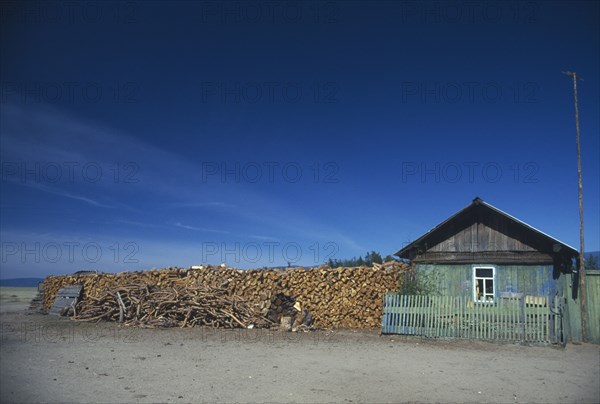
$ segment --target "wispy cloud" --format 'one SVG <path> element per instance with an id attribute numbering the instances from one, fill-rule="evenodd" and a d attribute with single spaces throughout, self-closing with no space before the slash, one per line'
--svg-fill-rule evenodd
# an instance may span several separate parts
<path id="1" fill-rule="evenodd" d="M 176 222 L 172 224 L 173 226 L 189 230 L 199 231 L 206 232 L 216 233 L 225 234 L 229 234 L 229 232 L 227 231 L 214 229 L 199 227 L 192 226 L 183 224 L 179 222 Z"/>
<path id="2" fill-rule="evenodd" d="M 94 182 L 93 186 L 109 188 L 111 192 L 119 189 L 149 192 L 167 195 L 174 200 L 181 198 L 188 201 L 197 196 L 196 187 L 190 187 L 190 175 L 173 175 L 173 173 L 196 173 L 200 172 L 196 164 L 175 153 L 163 150 L 132 135 L 102 125 L 96 122 L 86 122 L 52 106 L 26 106 L 5 104 L 0 111 L 3 123 L 2 144 L 0 155 L 3 161 L 28 163 L 30 167 L 37 163 L 50 162 L 62 167 L 67 163 L 75 167 L 75 181 L 80 185 L 86 181 L 81 178 L 83 167 L 90 164 L 103 170 L 99 181 Z M 165 173 L 164 166 L 169 166 L 169 171 Z M 203 192 L 210 192 L 205 185 Z"/>
<path id="3" fill-rule="evenodd" d="M 102 203 L 86 197 L 71 194 L 67 192 L 57 192 L 58 195 L 68 198 L 84 202 L 89 204 L 93 206 L 105 208 L 115 208 L 115 206 L 104 204 Z"/>
<path id="4" fill-rule="evenodd" d="M 141 222 L 123 219 L 120 219 L 116 222 L 123 224 L 140 227 L 149 228 L 163 228 L 167 226 L 165 226 L 156 224 L 148 223 Z"/>
<path id="5" fill-rule="evenodd" d="M 13 161 L 35 161 L 77 162 L 82 166 L 90 161 L 102 166 L 105 174 L 100 182 L 91 184 L 79 182 L 69 189 L 61 189 L 56 185 L 43 187 L 45 191 L 98 208 L 113 209 L 105 212 L 114 216 L 106 220 L 118 221 L 123 210 L 158 216 L 166 228 L 179 228 L 191 231 L 225 234 L 233 234 L 219 227 L 240 229 L 236 234 L 260 240 L 307 240 L 320 243 L 335 242 L 357 252 L 366 251 L 351 235 L 334 226 L 330 226 L 322 218 L 291 207 L 287 199 L 249 183 L 203 183 L 200 178 L 201 164 L 180 154 L 163 150 L 140 138 L 93 122 L 83 121 L 53 107 L 13 107 L 3 109 L 7 124 L 3 130 L 1 157 Z M 190 225 L 186 223 L 200 223 L 216 213 L 221 214 L 219 225 L 211 225 L 212 228 Z M 148 228 L 161 226 L 129 220 L 125 225 Z M 134 162 L 138 171 L 131 171 L 122 162 Z M 113 176 L 116 163 L 121 177 L 115 182 Z M 128 174 L 134 174 L 135 183 L 124 182 Z M 219 195 L 213 200 L 207 200 L 207 195 Z"/>
<path id="6" fill-rule="evenodd" d="M 169 204 L 169 207 L 174 208 L 231 208 L 235 208 L 236 205 L 224 202 L 216 201 L 210 201 L 206 202 L 177 202 Z"/>
<path id="7" fill-rule="evenodd" d="M 279 240 L 276 238 L 268 236 L 256 235 L 251 234 L 247 236 L 254 239 L 263 240 L 272 241 Z"/>
<path id="8" fill-rule="evenodd" d="M 39 183 L 32 182 L 28 182 L 23 184 L 24 186 L 63 197 L 83 202 L 96 207 L 113 209 L 117 208 L 117 206 L 106 204 L 90 198 L 84 196 L 73 194 L 69 192 L 55 188 Z M 17 184 L 19 183 L 16 181 L 10 181 Z"/>

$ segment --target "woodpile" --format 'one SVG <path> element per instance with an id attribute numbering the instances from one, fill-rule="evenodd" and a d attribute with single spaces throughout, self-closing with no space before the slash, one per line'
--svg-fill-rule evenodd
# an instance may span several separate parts
<path id="1" fill-rule="evenodd" d="M 179 268 L 110 274 L 50 276 L 44 282 L 44 308 L 50 308 L 59 288 L 69 285 L 83 284 L 82 302 L 77 307 L 75 318 L 80 319 L 122 321 L 127 324 L 146 326 L 182 326 L 205 325 L 217 327 L 241 327 L 253 324 L 258 327 L 268 327 L 279 322 L 282 317 L 292 317 L 297 320 L 294 325 L 311 323 L 320 328 L 373 328 L 380 327 L 384 292 L 399 289 L 400 273 L 409 268 L 404 264 L 396 263 L 380 267 L 332 268 L 325 266 L 308 269 L 303 268 L 242 270 L 209 266 L 188 270 Z"/>
<path id="2" fill-rule="evenodd" d="M 305 330 L 309 330 L 313 325 L 313 318 L 309 311 L 302 308 L 299 302 L 297 302 L 293 297 L 284 295 L 283 293 L 280 293 L 271 297 L 270 305 L 268 309 L 263 309 L 262 313 L 266 314 L 266 318 L 274 324 L 280 324 L 280 329 L 288 331 L 296 331 L 300 329 Z"/>
<path id="3" fill-rule="evenodd" d="M 89 298 L 76 306 L 72 319 L 80 321 L 96 321 L 102 319 L 144 327 L 191 327 L 198 325 L 225 328 L 246 328 L 250 326 L 264 327 L 270 325 L 266 319 L 259 315 L 244 301 L 229 298 L 227 290 L 214 288 L 177 286 L 169 288 L 150 286 L 127 285 L 118 287 L 112 290 L 106 290 L 97 298 Z"/>

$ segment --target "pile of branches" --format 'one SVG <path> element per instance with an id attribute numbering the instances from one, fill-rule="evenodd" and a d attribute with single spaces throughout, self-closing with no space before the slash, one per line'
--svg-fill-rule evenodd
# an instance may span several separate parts
<path id="1" fill-rule="evenodd" d="M 234 297 L 230 297 L 226 289 L 184 286 L 160 287 L 147 285 L 127 285 L 105 290 L 95 297 L 89 296 L 74 307 L 72 319 L 80 321 L 98 321 L 102 320 L 115 321 L 129 325 L 151 328 L 158 327 L 184 327 L 203 326 L 227 328 L 269 327 L 271 322 L 253 310 L 244 300 Z"/>
<path id="2" fill-rule="evenodd" d="M 121 294 L 122 300 L 127 300 L 123 294 L 139 299 L 138 294 L 144 295 L 144 291 L 132 291 L 129 285 L 134 285 L 138 288 L 148 286 L 153 293 L 160 288 L 172 292 L 172 288 L 176 288 L 177 294 L 185 299 L 197 288 L 201 294 L 208 287 L 220 298 L 231 301 L 243 311 L 249 307 L 278 325 L 281 317 L 294 317 L 294 323 L 300 319 L 293 316 L 310 312 L 315 328 L 375 328 L 380 326 L 383 313 L 383 297 L 387 291 L 398 290 L 402 285 L 403 273 L 410 270 L 409 265 L 397 262 L 387 262 L 382 265 L 376 264 L 372 267 L 334 268 L 324 266 L 308 269 L 302 268 L 239 270 L 227 267 L 203 266 L 188 268 L 167 268 L 136 272 L 89 274 L 77 274 L 47 277 L 44 282 L 44 310 L 50 310 L 60 288 L 72 285 L 83 285 L 82 300 L 84 304 L 78 315 L 88 318 L 99 317 L 118 321 L 120 313 L 116 292 L 125 289 Z M 130 311 L 128 301 L 123 301 L 128 310 L 123 310 L 124 322 L 128 322 L 152 312 L 152 306 L 132 318 L 132 311 L 137 314 L 137 302 Z M 177 307 L 177 321 L 183 322 L 187 313 L 186 304 L 183 300 Z M 234 309 L 233 315 L 246 325 L 250 320 L 241 319 Z M 187 322 L 193 321 L 193 312 Z M 106 310 L 102 309 L 103 304 L 107 306 Z M 297 303 L 298 309 L 292 308 Z M 164 315 L 162 322 L 167 322 Z M 189 293 L 181 288 L 189 289 Z M 239 324 L 230 318 L 234 324 Z"/>

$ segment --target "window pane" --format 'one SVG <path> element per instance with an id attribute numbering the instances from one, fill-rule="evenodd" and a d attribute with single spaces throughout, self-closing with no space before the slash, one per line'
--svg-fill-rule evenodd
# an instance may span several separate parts
<path id="1" fill-rule="evenodd" d="M 492 279 L 488 279 L 486 280 L 485 281 L 485 291 L 486 295 L 490 295 L 493 296 L 494 292 L 493 280 Z"/>
<path id="2" fill-rule="evenodd" d="M 476 299 L 479 300 L 480 300 L 483 293 L 484 288 L 483 281 L 482 279 L 476 279 Z"/>
<path id="3" fill-rule="evenodd" d="M 476 277 L 482 277 L 489 278 L 493 278 L 493 269 L 491 268 L 476 268 Z"/>

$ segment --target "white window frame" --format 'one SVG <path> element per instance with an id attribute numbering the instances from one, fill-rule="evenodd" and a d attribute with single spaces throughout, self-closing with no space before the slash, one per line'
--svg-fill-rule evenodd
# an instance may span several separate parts
<path id="1" fill-rule="evenodd" d="M 497 293 L 496 267 L 489 265 L 473 265 L 472 268 L 473 298 L 474 302 L 488 303 L 492 303 L 495 301 Z M 484 283 L 483 299 L 477 299 L 477 279 L 491 280 L 493 283 L 493 294 L 491 295 L 491 299 L 487 299 L 488 294 L 486 294 L 485 289 L 485 280 Z M 477 269 L 492 269 L 492 278 L 486 277 L 477 277 L 476 274 Z"/>

